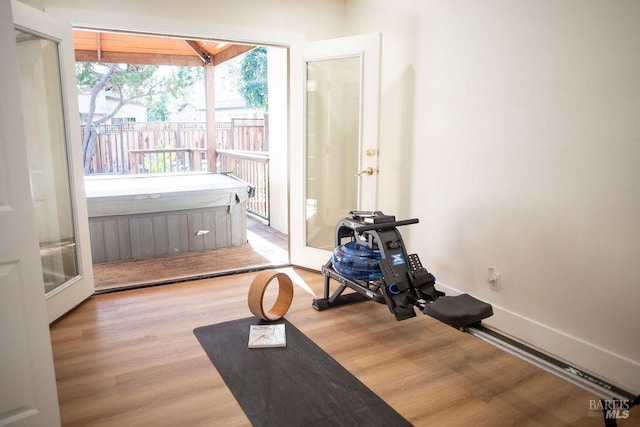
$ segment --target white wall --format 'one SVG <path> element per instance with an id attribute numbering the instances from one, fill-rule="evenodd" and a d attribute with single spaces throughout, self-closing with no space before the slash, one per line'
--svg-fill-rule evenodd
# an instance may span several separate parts
<path id="1" fill-rule="evenodd" d="M 225 32 L 230 35 L 229 29 L 237 29 L 244 33 L 247 41 L 254 41 L 255 36 L 277 39 L 283 34 L 303 34 L 308 39 L 334 37 L 340 34 L 343 22 L 344 0 L 265 0 L 261 1 L 251 0 L 192 0 L 184 1 L 162 0 L 153 1 L 109 0 L 21 0 L 25 3 L 41 9 L 61 8 L 79 11 L 78 16 L 82 16 L 81 11 L 95 12 L 103 17 L 106 23 L 112 14 L 122 14 L 136 18 L 141 27 L 151 26 L 157 18 L 198 22 L 206 22 L 210 32 Z M 175 32 L 176 28 L 165 28 L 168 33 Z"/>
<path id="2" fill-rule="evenodd" d="M 488 322 L 636 391 L 640 391 L 640 341 L 636 313 L 640 299 L 640 188 L 640 119 L 640 3 L 633 1 L 563 1 L 514 2 L 498 0 L 438 1 L 412 1 L 352 0 L 347 9 L 348 33 L 383 31 L 380 194 L 382 210 L 420 218 L 421 222 L 402 231 L 409 247 L 437 277 L 441 287 L 451 292 L 468 292 L 493 303 L 497 314 Z M 500 291 L 491 291 L 486 283 L 487 267 L 494 267 L 500 275 Z"/>

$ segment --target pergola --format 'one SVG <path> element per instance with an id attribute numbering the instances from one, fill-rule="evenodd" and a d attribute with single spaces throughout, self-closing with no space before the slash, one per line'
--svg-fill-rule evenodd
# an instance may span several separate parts
<path id="1" fill-rule="evenodd" d="M 215 170 L 216 127 L 215 110 L 215 95 L 214 70 L 216 66 L 256 47 L 256 46 L 215 41 L 151 36 L 125 33 L 82 30 L 73 30 L 75 57 L 77 62 L 89 62 L 122 63 L 148 65 L 203 66 L 205 70 L 205 88 L 207 143 L 207 157 L 211 172 Z"/>

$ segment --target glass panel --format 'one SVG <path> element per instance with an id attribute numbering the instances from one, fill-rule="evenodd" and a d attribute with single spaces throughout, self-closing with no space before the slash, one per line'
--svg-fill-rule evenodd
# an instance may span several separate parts
<path id="1" fill-rule="evenodd" d="M 357 209 L 358 191 L 358 181 L 355 177 L 358 171 L 360 138 L 360 100 L 361 76 L 360 57 L 307 62 L 306 170 L 306 246 L 332 250 L 334 245 L 334 231 L 337 221 L 345 216 L 349 211 Z"/>
<path id="2" fill-rule="evenodd" d="M 70 185 L 64 115 L 57 42 L 16 30 L 16 39 L 20 66 L 23 113 L 25 121 L 28 154 L 31 176 L 32 196 L 34 201 L 45 287 L 45 292 L 50 292 L 78 275 L 78 266 L 76 252 L 76 242 Z"/>

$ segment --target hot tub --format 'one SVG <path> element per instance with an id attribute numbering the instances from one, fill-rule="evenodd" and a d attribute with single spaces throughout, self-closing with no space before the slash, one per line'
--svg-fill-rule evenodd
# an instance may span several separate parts
<path id="1" fill-rule="evenodd" d="M 186 174 L 85 177 L 85 183 L 93 262 L 101 262 L 155 257 L 190 252 L 198 252 L 246 244 L 246 199 L 252 195 L 253 187 L 241 180 L 229 175 L 210 173 L 184 173 Z"/>

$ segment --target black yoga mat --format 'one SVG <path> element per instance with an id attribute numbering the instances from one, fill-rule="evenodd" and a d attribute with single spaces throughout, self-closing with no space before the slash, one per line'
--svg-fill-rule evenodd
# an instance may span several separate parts
<path id="1" fill-rule="evenodd" d="M 284 319 L 275 323 L 285 323 L 287 347 L 248 349 L 249 328 L 251 324 L 262 324 L 258 318 L 252 317 L 196 328 L 194 334 L 253 425 L 262 426 L 410 426 L 410 423 L 290 323 Z"/>

